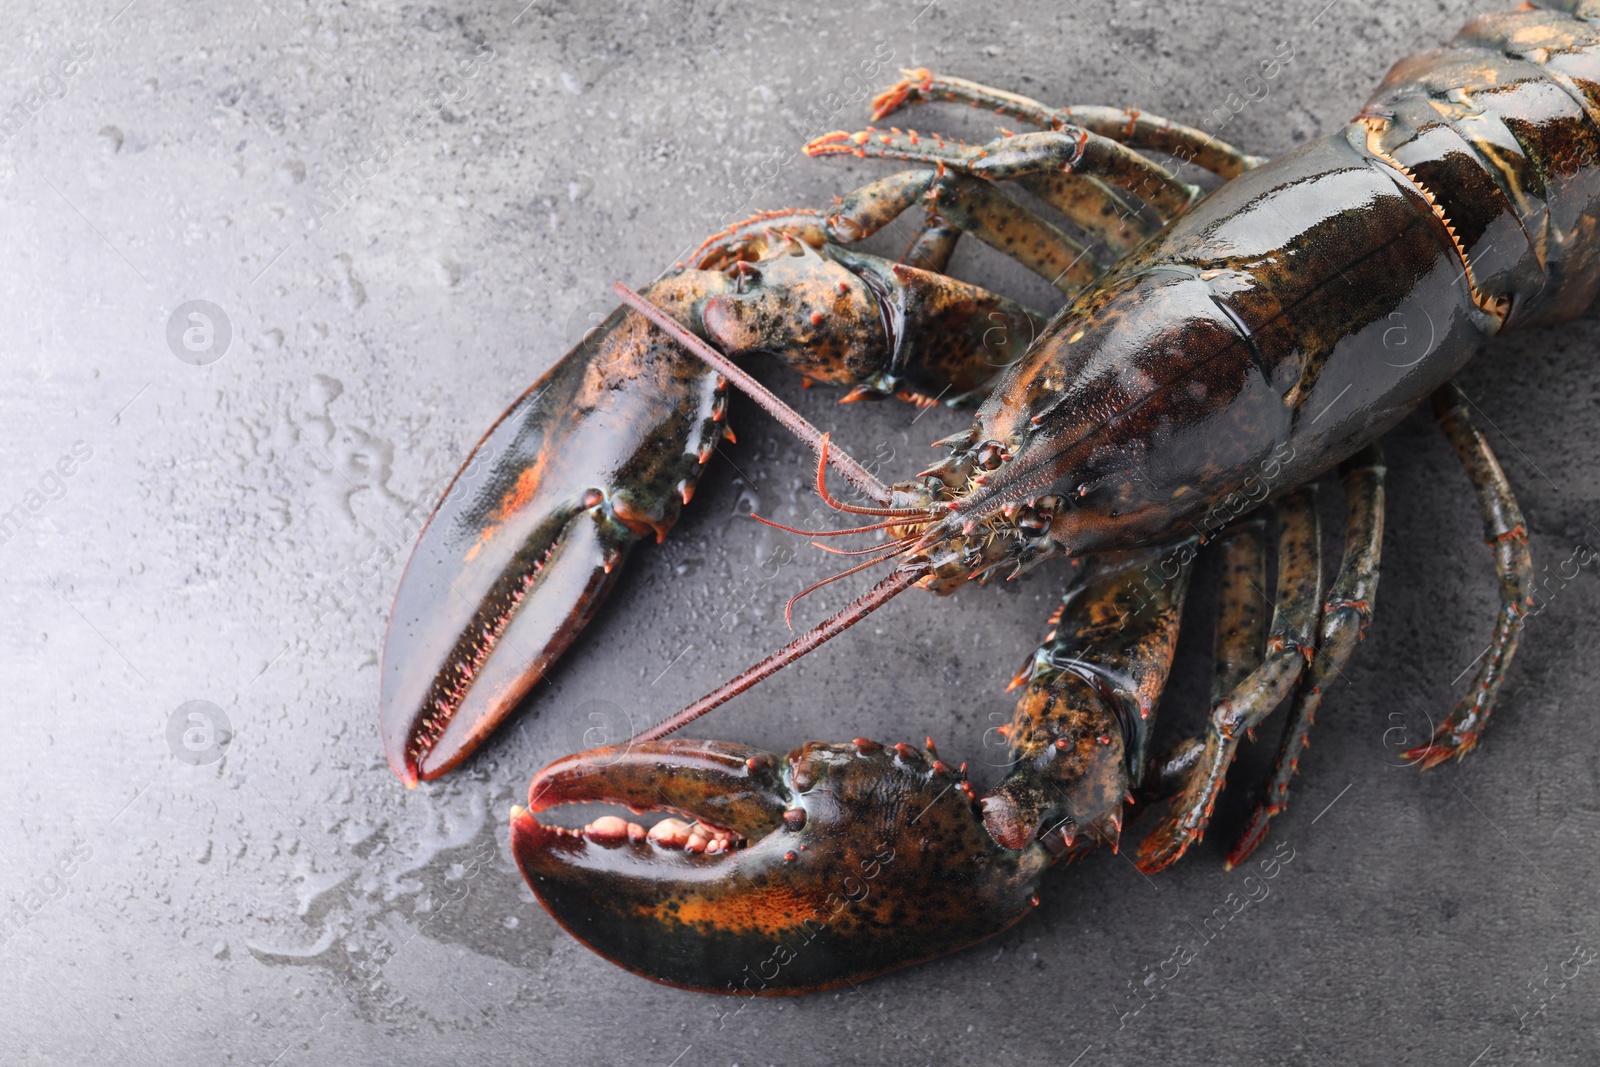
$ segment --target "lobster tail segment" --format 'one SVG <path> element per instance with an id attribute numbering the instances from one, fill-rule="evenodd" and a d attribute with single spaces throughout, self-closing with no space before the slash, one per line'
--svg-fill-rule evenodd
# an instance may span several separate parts
<path id="1" fill-rule="evenodd" d="M 1468 24 L 1448 48 L 1419 53 L 1397 63 L 1358 118 L 1367 127 L 1367 151 L 1396 170 L 1431 206 L 1455 248 L 1475 304 L 1490 317 L 1508 325 L 1545 324 L 1573 317 L 1589 305 L 1600 286 L 1600 20 L 1600 0 L 1583 0 L 1485 15 Z"/>

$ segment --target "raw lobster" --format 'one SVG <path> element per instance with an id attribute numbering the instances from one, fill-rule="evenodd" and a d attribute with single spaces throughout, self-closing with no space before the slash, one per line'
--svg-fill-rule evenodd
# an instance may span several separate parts
<path id="1" fill-rule="evenodd" d="M 1533 580 L 1525 527 L 1503 473 L 1449 379 L 1499 331 L 1562 322 L 1586 309 L 1600 285 L 1600 2 L 1567 0 L 1476 18 L 1449 47 L 1401 60 L 1350 125 L 1267 163 L 1155 115 L 1097 107 L 1059 108 L 919 69 L 876 99 L 876 118 L 924 101 L 965 101 L 1042 129 L 972 146 L 896 128 L 826 135 L 807 148 L 914 164 L 845 197 L 832 212 L 778 211 L 729 229 L 610 318 L 515 405 L 478 447 L 491 477 L 446 493 L 399 588 L 383 666 L 382 731 L 394 770 L 410 783 L 452 768 L 513 709 L 588 621 L 634 540 L 668 532 L 722 430 L 727 378 L 735 378 L 819 451 L 818 491 L 832 507 L 868 520 L 849 533 L 886 532 L 857 568 L 891 563 L 887 578 L 835 616 L 628 745 L 569 756 L 541 772 L 511 823 L 516 860 L 552 915 L 597 951 L 646 977 L 713 992 L 790 993 L 828 987 L 957 949 L 1006 928 L 1025 914 L 1051 861 L 1117 839 L 1132 794 L 1171 798 L 1138 849 L 1141 869 L 1163 869 L 1202 834 L 1241 739 L 1282 703 L 1290 704 L 1280 761 L 1232 860 L 1249 855 L 1282 805 L 1324 680 L 1349 658 L 1372 612 L 1383 526 L 1381 435 L 1428 398 L 1478 492 L 1503 603 L 1472 691 L 1412 758 L 1427 767 L 1475 747 L 1515 648 Z M 1045 640 L 1014 683 L 1026 688 L 1008 732 L 1014 764 L 983 799 L 928 746 L 811 743 L 785 756 L 666 736 L 915 585 L 943 594 L 973 579 L 1016 576 L 1058 555 L 1084 564 Z M 918 476 L 885 487 L 728 362 L 755 351 L 774 353 L 808 377 L 870 395 L 980 402 L 971 428 L 940 443 L 947 453 Z M 1222 558 L 1214 703 L 1204 734 L 1150 758 L 1151 717 L 1169 670 L 1188 578 L 1202 545 Z M 942 272 L 962 232 L 1013 256 L 1070 297 L 1050 320 Z M 1313 483 L 1336 466 L 1346 489 L 1345 558 L 1325 591 Z M 535 812 L 583 800 L 686 813 L 650 828 L 612 816 L 575 831 L 539 822 Z M 929 215 L 903 262 L 887 262 L 849 247 L 919 204 Z M 1396 318 L 1431 322 L 1431 337 L 1400 366 L 1383 340 Z M 1157 151 L 1226 179 L 1208 196 L 1134 149 Z M 1275 530 L 1277 571 L 1271 621 L 1262 614 L 1268 516 Z M 823 478 L 830 465 L 854 486 L 857 503 L 833 498 Z M 1067 220 L 1063 229 L 1004 191 L 1012 184 Z"/>

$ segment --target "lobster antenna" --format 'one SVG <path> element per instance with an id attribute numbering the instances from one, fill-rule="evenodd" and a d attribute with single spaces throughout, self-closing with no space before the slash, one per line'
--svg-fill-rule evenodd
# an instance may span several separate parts
<path id="1" fill-rule="evenodd" d="M 927 572 L 926 566 L 915 564 L 899 567 L 876 585 L 839 612 L 681 711 L 635 735 L 628 744 L 657 740 L 683 727 L 844 631 L 922 578 Z"/>
<path id="2" fill-rule="evenodd" d="M 856 488 L 880 503 L 888 503 L 892 498 L 891 491 L 859 463 L 838 449 L 825 447 L 826 435 L 755 379 L 655 305 L 633 291 L 621 282 L 616 282 L 613 290 L 627 304 L 743 391 L 788 430 L 810 446 Z"/>

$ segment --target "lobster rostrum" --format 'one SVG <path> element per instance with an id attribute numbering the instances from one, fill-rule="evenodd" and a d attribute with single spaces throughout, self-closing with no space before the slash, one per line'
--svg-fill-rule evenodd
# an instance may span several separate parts
<path id="1" fill-rule="evenodd" d="M 895 128 L 826 135 L 807 149 L 913 164 L 845 197 L 832 212 L 779 211 L 731 228 L 619 310 L 516 403 L 477 448 L 489 476 L 455 482 L 424 532 L 400 588 L 383 663 L 382 729 L 392 765 L 408 783 L 452 768 L 510 712 L 589 620 L 635 539 L 666 534 L 717 440 L 731 378 L 818 450 L 821 497 L 865 525 L 810 535 L 885 533 L 853 569 L 890 563 L 889 576 L 829 620 L 627 745 L 569 756 L 541 772 L 512 818 L 512 846 L 527 880 L 557 921 L 605 956 L 647 977 L 709 991 L 785 993 L 824 988 L 959 948 L 1004 929 L 1025 914 L 1049 862 L 1118 839 L 1128 801 L 1168 798 L 1139 847 L 1139 867 L 1159 871 L 1202 835 L 1239 743 L 1279 705 L 1289 705 L 1278 763 L 1230 860 L 1248 856 L 1282 806 L 1324 684 L 1348 660 L 1372 612 L 1383 527 L 1382 433 L 1427 399 L 1475 485 L 1503 601 L 1471 691 L 1411 758 L 1427 768 L 1476 746 L 1518 639 L 1533 582 L 1525 526 L 1503 473 L 1450 378 L 1499 331 L 1566 321 L 1586 309 L 1600 284 L 1600 2 L 1567 0 L 1476 18 L 1449 47 L 1401 60 L 1351 124 L 1268 163 L 1151 114 L 1094 107 L 1059 108 L 920 69 L 876 99 L 876 118 L 924 101 L 963 101 L 1040 128 L 975 146 Z M 722 742 L 669 740 L 666 736 L 852 624 L 913 584 L 943 593 L 973 579 L 1012 577 L 1056 555 L 1079 568 L 1044 642 L 1012 684 L 1025 689 L 1008 732 L 1013 766 L 983 799 L 931 747 L 809 744 L 782 758 Z M 971 429 L 939 443 L 948 454 L 916 477 L 886 487 L 729 362 L 754 351 L 772 352 L 815 381 L 851 386 L 851 395 L 979 403 Z M 1221 561 L 1212 709 L 1203 734 L 1150 757 L 1152 713 L 1167 678 L 1189 576 L 1203 545 Z M 1068 304 L 1034 333 L 1044 317 L 942 272 L 963 232 L 1009 254 L 1063 291 Z M 1324 590 L 1314 483 L 1337 467 L 1348 510 L 1345 557 Z M 595 800 L 676 813 L 653 827 L 610 816 L 573 831 L 534 818 L 552 806 Z M 928 217 L 900 263 L 850 248 L 919 204 Z M 1159 151 L 1226 179 L 1207 196 L 1136 150 Z M 1397 319 L 1430 327 L 1399 361 L 1384 335 Z M 1262 610 L 1270 520 L 1277 564 L 1270 621 Z M 823 478 L 830 466 L 854 486 L 857 503 L 833 498 Z M 1012 185 L 1066 219 L 1063 229 L 1005 192 Z"/>

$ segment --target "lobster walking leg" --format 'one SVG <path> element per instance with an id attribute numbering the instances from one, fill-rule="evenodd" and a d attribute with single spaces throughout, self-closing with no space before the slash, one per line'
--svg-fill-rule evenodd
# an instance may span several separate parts
<path id="1" fill-rule="evenodd" d="M 946 214 L 998 250 L 1015 257 L 1070 295 L 1082 284 L 1079 279 L 1062 286 L 1062 269 L 1054 269 L 1017 250 L 1019 226 L 1030 241 L 1047 241 L 1052 250 L 1064 249 L 1092 262 L 1094 257 L 1069 237 L 983 183 L 973 187 L 970 177 L 1013 181 L 1057 210 L 1119 258 L 1146 239 L 1156 228 L 1192 203 L 1199 190 L 1172 177 L 1164 168 L 1111 141 L 1084 135 L 1083 156 L 1058 167 L 1047 163 L 1024 166 L 1010 173 L 980 173 L 974 162 L 985 158 L 994 146 L 1018 139 L 1004 139 L 989 146 L 971 146 L 896 130 L 830 134 L 812 141 L 805 150 L 813 156 L 842 154 L 932 163 L 937 170 L 904 172 L 862 188 L 887 201 L 891 218 L 924 194 L 937 203 L 968 204 Z M 1155 223 L 1140 216 L 1136 200 L 1145 201 L 1157 217 Z M 974 207 L 982 208 L 975 219 L 955 218 L 958 212 L 972 215 Z M 1110 187 L 1120 184 L 1135 200 Z M 1095 277 L 1108 264 L 1096 261 Z"/>
<path id="2" fill-rule="evenodd" d="M 873 119 L 878 122 L 902 107 L 932 101 L 964 102 L 1053 131 L 1075 126 L 1135 148 L 1148 149 L 1189 160 L 1227 180 L 1265 161 L 1263 157 L 1252 156 L 1200 130 L 1142 111 L 1100 106 L 1051 107 L 1030 98 L 960 78 L 936 75 L 925 68 L 901 71 L 907 77 L 873 99 Z"/>
<path id="3" fill-rule="evenodd" d="M 1262 590 L 1266 588 L 1265 516 L 1259 511 L 1227 525 L 1213 541 L 1221 557 L 1213 651 L 1212 706 L 1222 703 L 1261 663 L 1266 642 L 1267 621 Z M 1171 796 L 1183 789 L 1205 749 L 1201 737 L 1190 737 L 1177 742 L 1150 763 L 1142 792 L 1147 801 Z"/>
<path id="4" fill-rule="evenodd" d="M 929 206 L 965 231 L 1033 271 L 1070 298 L 1094 281 L 1110 264 L 1064 232 L 1008 198 L 992 186 L 962 175 L 948 174 L 934 178 Z"/>
<path id="5" fill-rule="evenodd" d="M 725 270 L 740 262 L 751 262 L 770 254 L 776 241 L 794 239 L 815 248 L 840 239 L 830 227 L 825 213 L 810 208 L 760 212 L 708 237 L 675 269 Z"/>
<path id="6" fill-rule="evenodd" d="M 945 273 L 950 259 L 953 254 L 962 230 L 935 212 L 929 211 L 924 221 L 900 262 L 915 268 L 932 272 Z"/>
<path id="7" fill-rule="evenodd" d="M 1307 735 L 1326 688 L 1348 663 L 1371 620 L 1377 585 L 1384 515 L 1384 466 L 1380 447 L 1374 443 L 1340 465 L 1348 515 L 1344 553 L 1339 572 L 1325 601 L 1315 656 L 1292 699 L 1275 765 L 1226 863 L 1231 868 L 1244 862 L 1264 839 L 1271 819 L 1286 810 L 1289 783 L 1297 771 L 1300 757 L 1307 744 Z"/>
<path id="8" fill-rule="evenodd" d="M 1261 663 L 1266 640 L 1267 621 L 1262 590 L 1266 589 L 1265 517 L 1258 512 L 1232 524 L 1218 536 L 1217 547 L 1222 557 L 1213 653 L 1212 705 L 1219 704 L 1241 684 Z"/>
<path id="9" fill-rule="evenodd" d="M 1284 699 L 1305 670 L 1308 652 L 1314 647 L 1317 619 L 1322 599 L 1320 536 L 1313 487 L 1306 486 L 1285 495 L 1279 502 L 1278 577 L 1273 623 L 1263 663 L 1211 712 L 1199 762 L 1161 820 L 1140 844 L 1138 867 L 1149 874 L 1169 866 L 1204 832 L 1225 776 L 1235 756 L 1241 735 L 1264 719 Z"/>
<path id="10" fill-rule="evenodd" d="M 1436 418 L 1462 462 L 1477 492 L 1487 542 L 1494 552 L 1502 602 L 1493 633 L 1470 691 L 1439 726 L 1432 741 L 1405 754 L 1426 769 L 1471 751 L 1478 742 L 1520 638 L 1523 618 L 1532 604 L 1534 577 L 1523 517 L 1503 471 L 1489 444 L 1468 416 L 1466 396 L 1452 381 L 1436 393 L 1433 401 Z"/>
<path id="11" fill-rule="evenodd" d="M 1200 197 L 1200 188 L 1181 181 L 1163 167 L 1116 141 L 1076 127 L 1057 131 L 1045 131 L 1002 137 L 979 146 L 925 139 L 911 132 L 884 132 L 874 129 L 852 133 L 841 131 L 815 139 L 805 147 L 809 155 L 846 154 L 935 165 L 992 181 L 1015 180 L 1050 172 L 1088 173 L 1144 202 L 1164 218 L 1176 217 Z"/>
<path id="12" fill-rule="evenodd" d="M 846 195 L 829 221 L 830 228 L 854 241 L 874 233 L 920 201 L 932 200 L 931 208 L 952 223 L 1041 276 L 1070 297 L 1098 277 L 1105 265 L 1075 240 L 1028 209 L 1008 199 L 986 183 L 958 174 L 941 174 L 933 170 L 908 170 L 879 179 Z"/>
<path id="13" fill-rule="evenodd" d="M 954 228 L 970 232 L 993 247 L 1013 257 L 1070 296 L 1097 277 L 1103 267 L 1082 245 L 1025 207 L 1002 196 L 984 182 L 931 169 L 901 171 L 869 183 L 842 197 L 834 211 L 826 215 L 806 209 L 761 213 L 706 240 L 687 261 L 702 269 L 721 269 L 736 261 L 754 261 L 771 251 L 775 233 L 819 249 L 829 242 L 852 245 L 882 230 L 919 202 Z M 954 250 L 951 235 L 930 224 L 911 240 L 913 251 L 931 230 L 935 260 L 926 266 L 907 254 L 911 266 L 937 272 L 944 268 L 938 257 Z"/>
<path id="14" fill-rule="evenodd" d="M 1015 182 L 1033 196 L 1059 211 L 1094 240 L 1100 242 L 1118 259 L 1130 252 L 1160 228 L 1161 222 L 1146 218 L 1136 202 L 1120 193 L 1093 176 L 1068 172 L 1046 172 L 1022 176 Z"/>

